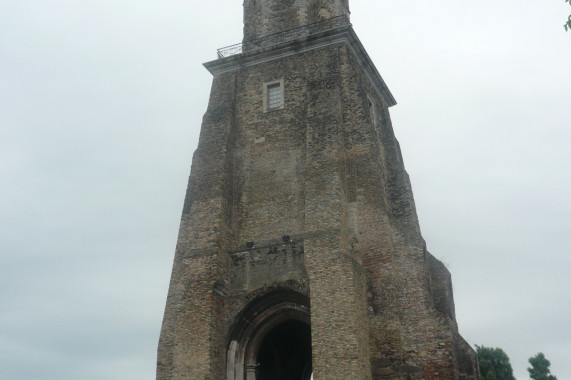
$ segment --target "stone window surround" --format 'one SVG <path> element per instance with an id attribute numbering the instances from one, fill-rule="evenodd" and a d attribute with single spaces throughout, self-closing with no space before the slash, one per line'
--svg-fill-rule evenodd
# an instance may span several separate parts
<path id="1" fill-rule="evenodd" d="M 264 113 L 284 109 L 285 107 L 285 99 L 284 80 L 282 77 L 281 79 L 265 82 L 263 84 L 263 105 Z M 268 89 L 276 85 L 280 85 L 280 93 L 281 97 L 280 106 L 273 108 L 269 108 L 269 93 Z"/>

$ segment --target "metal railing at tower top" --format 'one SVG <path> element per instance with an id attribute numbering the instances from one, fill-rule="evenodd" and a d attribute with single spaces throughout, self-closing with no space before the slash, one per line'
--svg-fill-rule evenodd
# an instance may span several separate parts
<path id="1" fill-rule="evenodd" d="M 344 15 L 290 29 L 251 40 L 221 48 L 216 51 L 219 59 L 247 52 L 255 51 L 264 48 L 275 46 L 284 43 L 307 37 L 313 34 L 333 30 L 350 25 L 348 18 Z"/>

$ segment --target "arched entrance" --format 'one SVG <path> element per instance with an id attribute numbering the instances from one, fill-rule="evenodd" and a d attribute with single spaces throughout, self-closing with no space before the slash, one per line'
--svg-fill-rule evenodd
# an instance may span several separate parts
<path id="1" fill-rule="evenodd" d="M 269 332 L 263 340 L 258 349 L 257 358 L 258 373 L 257 380 L 308 380 L 311 375 L 311 335 L 310 326 L 305 323 L 298 320 L 291 319 L 282 323 Z"/>
<path id="2" fill-rule="evenodd" d="M 232 330 L 231 339 L 227 353 L 227 380 L 310 380 L 312 371 L 311 360 L 311 336 L 309 306 L 308 298 L 299 294 L 287 291 L 280 291 L 253 301 L 238 318 Z"/>

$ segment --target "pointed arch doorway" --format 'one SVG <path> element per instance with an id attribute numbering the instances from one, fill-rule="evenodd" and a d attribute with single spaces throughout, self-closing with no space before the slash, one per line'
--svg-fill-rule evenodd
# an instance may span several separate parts
<path id="1" fill-rule="evenodd" d="M 309 304 L 307 297 L 297 293 L 286 291 L 279 291 L 253 301 L 238 318 L 232 330 L 231 338 L 227 352 L 227 380 L 310 380 L 312 375 L 311 334 Z"/>

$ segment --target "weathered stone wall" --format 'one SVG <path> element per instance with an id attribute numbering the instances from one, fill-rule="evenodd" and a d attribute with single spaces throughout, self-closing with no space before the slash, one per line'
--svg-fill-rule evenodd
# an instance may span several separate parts
<path id="1" fill-rule="evenodd" d="M 312 328 L 312 339 L 314 343 L 314 370 L 316 378 L 367 378 L 369 372 L 368 341 L 363 270 L 351 257 L 347 231 L 347 214 L 342 185 L 343 174 L 340 159 L 343 149 L 343 137 L 338 131 L 343 128 L 340 88 L 339 53 L 337 47 L 308 52 L 242 69 L 237 77 L 235 152 L 234 150 L 234 208 L 232 229 L 236 248 L 251 240 L 256 244 L 261 241 L 278 238 L 283 235 L 302 235 L 304 240 L 305 265 L 310 285 Z M 284 79 L 285 110 L 269 112 L 263 110 L 263 82 Z M 240 289 L 230 289 L 231 297 L 236 290 L 236 297 L 242 297 Z M 265 284 L 277 286 L 279 276 Z M 275 270 L 268 268 L 270 278 Z"/>
<path id="2" fill-rule="evenodd" d="M 225 299 L 216 292 L 216 288 L 227 276 L 229 229 L 228 225 L 231 200 L 231 163 L 233 114 L 234 86 L 233 73 L 214 77 L 209 107 L 203 119 L 199 146 L 194 155 L 192 169 L 183 209 L 173 268 L 159 345 L 157 373 L 157 379 L 223 379 L 226 338 L 224 320 L 220 316 L 225 314 Z"/>
<path id="3" fill-rule="evenodd" d="M 353 56 L 347 55 L 347 76 L 343 88 L 346 95 L 343 100 L 346 124 L 346 165 L 349 169 L 346 180 L 349 196 L 356 217 L 352 218 L 354 238 L 354 256 L 362 258 L 367 274 L 373 374 L 374 378 L 399 379 L 455 379 L 461 375 L 461 369 L 454 358 L 459 356 L 457 346 L 459 337 L 455 320 L 450 274 L 442 264 L 426 251 L 424 241 L 421 236 L 409 179 L 404 167 L 398 142 L 394 135 L 388 112 L 382 101 L 376 94 Z M 464 355 L 473 364 L 475 360 L 473 350 L 467 350 L 463 345 Z"/>
<path id="4" fill-rule="evenodd" d="M 226 353 L 245 310 L 269 294 L 290 293 L 310 298 L 310 308 L 314 378 L 318 380 L 341 379 L 477 379 L 477 368 L 473 351 L 457 332 L 450 276 L 446 268 L 427 251 L 420 230 L 409 180 L 391 123 L 386 102 L 377 92 L 349 44 L 341 41 L 311 49 L 298 49 L 296 54 L 282 54 L 253 63 L 243 63 L 215 75 L 208 109 L 204 117 L 199 145 L 194 157 L 183 213 L 159 349 L 157 379 L 226 379 Z M 284 108 L 267 112 L 264 108 L 264 83 L 283 80 Z M 285 1 L 283 5 L 299 6 L 302 1 Z"/>
<path id="5" fill-rule="evenodd" d="M 345 15 L 349 18 L 349 9 L 348 0 L 244 0 L 244 41 L 248 41 L 275 33 L 324 20 L 338 16 Z"/>
<path id="6" fill-rule="evenodd" d="M 228 287 L 234 292 L 241 292 L 248 293 L 268 286 L 268 284 L 278 284 L 290 281 L 304 282 L 308 278 L 305 267 L 303 241 L 294 241 L 286 243 L 264 244 L 264 246 L 231 253 L 229 267 L 229 282 Z"/>

